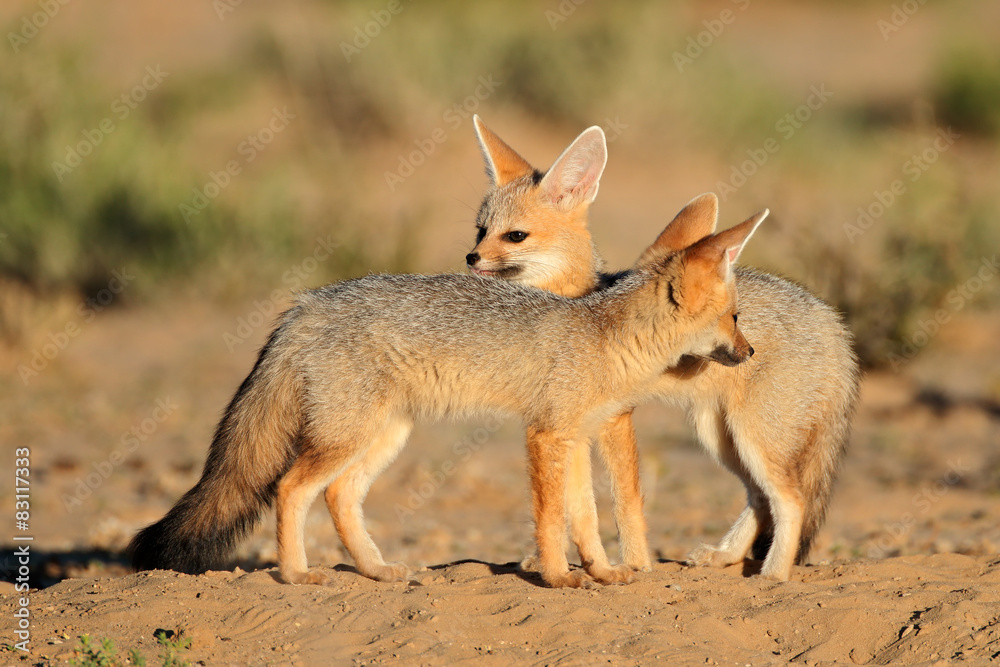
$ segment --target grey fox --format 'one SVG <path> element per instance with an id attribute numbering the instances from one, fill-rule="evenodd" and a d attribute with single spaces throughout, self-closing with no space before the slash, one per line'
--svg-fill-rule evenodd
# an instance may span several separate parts
<path id="1" fill-rule="evenodd" d="M 406 565 L 386 562 L 364 528 L 361 505 L 374 478 L 397 456 L 416 420 L 499 412 L 519 417 L 526 426 L 535 533 L 543 581 L 554 587 L 621 581 L 621 569 L 610 568 L 595 526 L 575 536 L 587 571 L 569 571 L 565 550 L 567 462 L 576 450 L 589 448 L 589 435 L 609 417 L 642 400 L 658 382 L 664 368 L 677 366 L 683 355 L 714 356 L 739 364 L 753 353 L 732 319 L 737 297 L 730 266 L 764 215 L 679 250 L 662 247 L 669 229 L 649 248 L 635 271 L 612 287 L 576 300 L 492 278 L 463 275 L 374 275 L 303 292 L 281 319 L 220 421 L 201 480 L 158 522 L 137 533 L 129 548 L 135 566 L 195 572 L 218 566 L 276 496 L 279 571 L 289 583 L 325 583 L 328 577 L 307 568 L 302 529 L 307 509 L 322 489 L 340 537 L 363 575 L 385 582 L 408 577 Z"/>

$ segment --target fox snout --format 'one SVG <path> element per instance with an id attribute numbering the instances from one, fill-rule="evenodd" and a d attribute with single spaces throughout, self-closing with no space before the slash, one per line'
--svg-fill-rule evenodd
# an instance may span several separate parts
<path id="1" fill-rule="evenodd" d="M 518 264 L 512 264 L 507 260 L 492 260 L 482 257 L 479 252 L 473 251 L 466 255 L 466 261 L 468 269 L 477 275 L 495 277 L 512 280 L 519 276 L 523 272 L 523 267 Z"/>
<path id="2" fill-rule="evenodd" d="M 723 365 L 732 367 L 740 364 L 746 361 L 754 355 L 754 349 L 748 343 L 742 353 L 737 349 L 726 346 L 720 346 L 714 349 L 709 356 L 709 358 Z"/>

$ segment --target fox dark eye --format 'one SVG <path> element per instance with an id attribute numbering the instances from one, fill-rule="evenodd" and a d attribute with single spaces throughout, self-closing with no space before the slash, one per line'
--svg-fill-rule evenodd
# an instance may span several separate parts
<path id="1" fill-rule="evenodd" d="M 487 231 L 485 227 L 478 227 L 477 230 L 476 243 L 479 243 L 485 238 Z"/>
<path id="2" fill-rule="evenodd" d="M 528 234 L 526 232 L 518 231 L 513 231 L 506 234 L 505 237 L 508 241 L 515 243 L 519 243 L 523 241 L 527 238 Z"/>
<path id="3" fill-rule="evenodd" d="M 734 326 L 738 321 L 738 313 L 734 314 L 733 315 Z"/>

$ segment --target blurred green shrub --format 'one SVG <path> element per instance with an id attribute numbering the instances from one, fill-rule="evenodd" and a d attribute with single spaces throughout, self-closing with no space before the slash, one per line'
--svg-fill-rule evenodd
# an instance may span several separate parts
<path id="1" fill-rule="evenodd" d="M 947 56 L 940 67 L 933 86 L 933 99 L 942 124 L 953 126 L 958 131 L 994 135 L 1000 133 L 1000 50 L 963 48 Z"/>
<path id="2" fill-rule="evenodd" d="M 0 67 L 0 92 L 19 103 L 0 105 L 0 192 L 0 218 L 5 237 L 0 245 L 0 272 L 42 292 L 70 288 L 86 292 L 105 285 L 112 270 L 134 268 L 139 265 L 158 274 L 186 271 L 209 255 L 209 244 L 219 238 L 219 215 L 209 215 L 203 231 L 192 230 L 177 216 L 177 204 L 184 196 L 183 181 L 178 178 L 178 161 L 167 137 L 158 134 L 150 122 L 137 117 L 119 121 L 108 107 L 113 96 L 86 88 L 70 57 L 48 58 L 43 53 L 20 67 Z"/>
<path id="3" fill-rule="evenodd" d="M 1000 300 L 1000 276 L 989 277 L 984 283 L 977 279 L 983 266 L 989 267 L 1000 244 L 1000 230 L 991 221 L 996 214 L 996 201 L 976 200 L 962 181 L 954 176 L 950 167 L 941 165 L 941 173 L 923 177 L 924 188 L 907 193 L 877 221 L 875 226 L 854 244 L 823 242 L 804 233 L 796 240 L 809 281 L 844 314 L 854 334 L 857 351 L 865 367 L 898 369 L 932 342 L 940 327 L 935 318 L 949 321 L 966 308 L 983 307 Z M 817 220 L 817 226 L 830 222 Z"/>
<path id="4" fill-rule="evenodd" d="M 52 53 L 40 50 L 16 65 L 0 62 L 0 97 L 18 102 L 0 105 L 0 277 L 17 282 L 41 295 L 71 291 L 86 296 L 105 288 L 115 270 L 142 276 L 122 296 L 122 301 L 140 300 L 157 291 L 208 277 L 199 290 L 208 293 L 232 292 L 233 285 L 269 284 L 294 261 L 309 253 L 319 232 L 336 232 L 336 255 L 313 281 L 355 274 L 367 268 L 363 249 L 353 231 L 338 231 L 336 221 L 305 221 L 287 190 L 287 173 L 279 168 L 265 174 L 259 187 L 233 186 L 232 193 L 223 190 L 187 221 L 179 205 L 189 204 L 222 165 L 196 165 L 182 152 L 189 118 L 205 110 L 201 85 L 173 87 L 168 95 L 154 89 L 123 118 L 125 107 L 115 107 L 118 92 L 103 90 L 79 70 L 86 61 L 67 49 Z M 254 257 L 253 270 L 247 271 L 246 257 Z M 225 97 L 206 104 L 228 102 Z"/>

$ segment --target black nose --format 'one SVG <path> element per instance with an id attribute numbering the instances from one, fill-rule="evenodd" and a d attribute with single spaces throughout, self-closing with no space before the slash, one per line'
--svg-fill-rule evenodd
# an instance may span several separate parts
<path id="1" fill-rule="evenodd" d="M 749 350 L 748 357 L 752 357 L 754 354 L 754 350 L 751 345 L 749 348 Z"/>
<path id="2" fill-rule="evenodd" d="M 466 255 L 466 259 L 467 265 L 472 266 L 476 264 L 480 259 L 480 254 L 473 252 Z"/>

